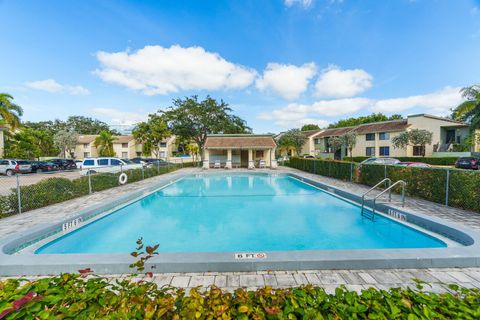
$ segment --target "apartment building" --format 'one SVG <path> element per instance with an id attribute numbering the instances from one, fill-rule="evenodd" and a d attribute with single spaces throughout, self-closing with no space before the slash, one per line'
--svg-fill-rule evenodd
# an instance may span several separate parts
<path id="1" fill-rule="evenodd" d="M 401 157 L 422 156 L 423 151 L 421 146 L 408 146 L 406 149 L 394 148 L 391 139 L 403 132 L 415 129 L 420 129 L 427 130 L 433 133 L 432 144 L 425 146 L 425 156 L 460 156 L 452 153 L 454 145 L 462 143 L 470 134 L 469 124 L 459 122 L 446 118 L 439 117 L 426 114 L 418 114 L 409 116 L 405 119 L 372 123 L 351 127 L 327 129 L 318 132 L 310 136 L 309 139 L 313 140 L 314 150 L 308 154 L 318 157 L 341 159 L 347 154 L 347 150 L 343 148 L 334 153 L 329 143 L 329 139 L 333 137 L 341 136 L 349 132 L 355 132 L 357 136 L 356 144 L 352 151 L 352 156 L 383 157 Z M 476 144 L 471 151 L 475 151 L 480 147 Z"/>
<path id="2" fill-rule="evenodd" d="M 129 159 L 143 156 L 143 145 L 135 140 L 132 135 L 126 135 L 122 136 L 115 136 L 115 140 L 113 142 L 113 149 L 116 157 L 124 159 Z M 97 148 L 93 145 L 95 140 L 98 135 L 80 135 L 77 142 L 74 153 L 76 159 L 82 159 L 92 157 L 97 157 L 99 156 Z M 159 157 L 163 159 L 170 159 L 178 148 L 175 136 L 170 136 L 160 143 L 160 153 Z M 150 157 L 157 157 L 153 153 Z"/>

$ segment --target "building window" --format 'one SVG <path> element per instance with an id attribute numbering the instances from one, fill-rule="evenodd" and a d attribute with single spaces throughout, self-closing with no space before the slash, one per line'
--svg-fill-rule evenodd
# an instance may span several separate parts
<path id="1" fill-rule="evenodd" d="M 263 158 L 264 156 L 264 151 L 262 150 L 256 150 L 255 155 L 256 158 Z"/>
<path id="2" fill-rule="evenodd" d="M 136 152 L 136 156 L 139 157 L 143 156 L 142 155 L 142 152 Z"/>
<path id="3" fill-rule="evenodd" d="M 382 147 L 380 147 L 379 150 L 379 155 L 382 156 L 390 156 L 390 147 L 386 146 Z"/>
<path id="4" fill-rule="evenodd" d="M 423 156 L 425 153 L 425 146 L 413 146 L 413 156 Z"/>
<path id="5" fill-rule="evenodd" d="M 364 136 L 366 136 L 366 141 L 374 141 L 375 139 L 375 133 L 368 133 Z"/>
<path id="6" fill-rule="evenodd" d="M 84 143 L 83 146 L 84 148 L 88 148 L 89 146 L 89 144 L 88 143 Z"/>
<path id="7" fill-rule="evenodd" d="M 167 143 L 165 142 L 160 142 L 160 147 L 163 148 L 167 147 Z"/>
<path id="8" fill-rule="evenodd" d="M 89 158 L 90 156 L 90 152 L 84 152 L 83 156 L 85 157 L 83 158 Z"/>
<path id="9" fill-rule="evenodd" d="M 387 132 L 380 132 L 379 135 L 379 140 L 389 140 L 390 138 L 390 134 Z"/>
<path id="10" fill-rule="evenodd" d="M 128 159 L 128 152 L 122 152 L 122 158 L 124 159 Z"/>
<path id="11" fill-rule="evenodd" d="M 318 138 L 315 138 L 314 140 L 314 144 L 318 145 L 318 144 L 322 143 L 319 141 L 322 139 Z"/>
<path id="12" fill-rule="evenodd" d="M 366 156 L 375 156 L 375 147 L 366 147 Z"/>
<path id="13" fill-rule="evenodd" d="M 128 148 L 128 143 L 122 143 L 122 148 Z"/>

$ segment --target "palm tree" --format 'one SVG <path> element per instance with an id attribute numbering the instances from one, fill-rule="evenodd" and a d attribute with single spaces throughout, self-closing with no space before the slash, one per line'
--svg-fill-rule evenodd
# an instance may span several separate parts
<path id="1" fill-rule="evenodd" d="M 110 157 L 115 155 L 115 153 L 113 149 L 113 142 L 115 139 L 112 134 L 108 131 L 101 131 L 98 137 L 95 138 L 94 145 L 98 150 L 99 156 Z"/>
<path id="2" fill-rule="evenodd" d="M 467 99 L 453 110 L 452 117 L 456 120 L 465 121 L 470 123 L 472 130 L 480 128 L 480 85 L 473 85 L 461 89 L 462 97 Z"/>
<path id="3" fill-rule="evenodd" d="M 5 124 L 9 126 L 12 131 L 20 127 L 20 118 L 23 114 L 23 109 L 16 104 L 12 102 L 13 98 L 10 94 L 4 93 L 0 93 L 0 116 L 3 120 Z"/>

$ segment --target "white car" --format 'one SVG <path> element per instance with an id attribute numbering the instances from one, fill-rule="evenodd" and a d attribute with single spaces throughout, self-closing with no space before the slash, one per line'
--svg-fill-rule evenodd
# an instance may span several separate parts
<path id="1" fill-rule="evenodd" d="M 104 157 L 98 158 L 90 158 L 84 159 L 81 165 L 80 175 L 86 175 L 89 173 L 105 172 L 108 173 L 115 173 L 126 170 L 137 169 L 142 169 L 142 164 L 138 164 L 130 162 L 127 163 L 126 161 L 116 158 Z"/>

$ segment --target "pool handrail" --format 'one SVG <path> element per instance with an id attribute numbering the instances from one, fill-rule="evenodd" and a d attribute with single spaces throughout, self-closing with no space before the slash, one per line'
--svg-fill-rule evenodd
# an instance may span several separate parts
<path id="1" fill-rule="evenodd" d="M 365 198 L 367 194 L 379 187 L 381 184 L 385 184 L 386 181 L 387 183 L 388 187 L 384 190 L 388 190 L 390 187 L 392 182 L 390 178 L 385 178 L 379 182 L 372 187 L 368 190 L 362 194 L 361 210 L 361 214 L 362 216 L 366 216 L 364 213 Z M 369 217 L 372 221 L 374 218 L 374 212 L 373 214 L 368 216 L 368 219 Z M 391 195 L 390 198 L 391 200 Z"/>

